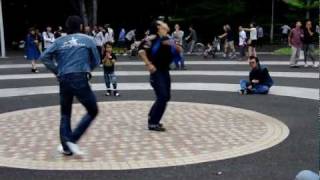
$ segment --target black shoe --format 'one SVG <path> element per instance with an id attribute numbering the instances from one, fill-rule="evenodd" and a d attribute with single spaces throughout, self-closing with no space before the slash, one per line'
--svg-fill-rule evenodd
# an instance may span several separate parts
<path id="1" fill-rule="evenodd" d="M 299 65 L 290 65 L 290 68 L 299 68 Z"/>
<path id="2" fill-rule="evenodd" d="M 119 92 L 115 90 L 114 92 L 114 96 L 118 97 L 119 95 L 120 97 L 120 93 Z"/>
<path id="3" fill-rule="evenodd" d="M 38 69 L 34 68 L 33 69 L 32 67 L 31 72 L 36 73 L 40 72 L 39 71 Z"/>
<path id="4" fill-rule="evenodd" d="M 62 145 L 60 145 L 57 147 L 57 151 L 62 154 L 66 156 L 71 156 L 74 154 L 69 150 L 67 151 L 63 149 Z"/>
<path id="5" fill-rule="evenodd" d="M 106 91 L 105 96 L 110 96 L 111 94 L 111 90 L 107 90 L 107 93 Z"/>
<path id="6" fill-rule="evenodd" d="M 162 126 L 164 125 L 161 124 L 157 125 L 149 125 L 148 128 L 150 131 L 154 131 L 163 132 L 167 130 Z"/>

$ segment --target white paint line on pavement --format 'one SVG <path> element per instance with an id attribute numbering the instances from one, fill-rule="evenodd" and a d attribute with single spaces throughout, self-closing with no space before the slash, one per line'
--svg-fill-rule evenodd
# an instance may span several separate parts
<path id="1" fill-rule="evenodd" d="M 217 61 L 211 60 L 213 61 L 186 61 L 186 64 L 189 65 L 248 65 L 248 62 L 246 61 Z M 31 68 L 31 65 L 29 64 L 8 64 L 4 65 L 0 65 L 0 69 L 5 69 L 16 68 L 14 69 L 23 68 Z M 137 61 L 130 62 L 132 61 L 121 61 L 117 62 L 117 66 L 122 66 L 126 65 L 135 66 L 142 66 L 144 65 L 143 62 L 137 60 Z M 266 65 L 284 65 L 289 66 L 289 61 L 262 61 L 261 64 Z M 44 67 L 44 65 L 43 64 L 39 64 L 38 67 Z M 301 62 L 301 65 L 303 65 L 303 62 Z"/>
<path id="2" fill-rule="evenodd" d="M 248 76 L 250 72 L 246 71 L 171 71 L 171 75 L 176 76 Z M 0 80 L 10 80 L 29 79 L 39 79 L 50 78 L 54 78 L 54 75 L 50 73 L 45 73 L 41 74 L 18 74 L 4 75 L 0 75 Z M 303 78 L 318 79 L 319 77 L 319 73 L 299 72 L 270 72 L 271 76 L 274 77 L 295 78 Z M 146 71 L 117 71 L 116 74 L 118 76 L 146 76 L 150 74 Z M 93 72 L 92 74 L 95 76 L 103 76 L 103 72 L 99 72 Z"/>
<path id="3" fill-rule="evenodd" d="M 206 91 L 212 91 L 233 92 L 237 92 L 239 88 L 238 84 L 213 83 L 212 83 L 172 83 L 172 90 L 183 90 Z M 319 100 L 319 89 L 295 87 L 279 86 L 275 86 L 270 89 L 270 94 L 274 95 L 301 98 L 315 100 Z M 0 89 L 0 97 L 12 97 L 33 95 L 50 94 L 58 93 L 58 86 L 41 86 L 37 87 L 12 88 L 4 89 Z M 119 90 L 150 90 L 152 89 L 149 83 L 119 83 Z M 106 90 L 105 84 L 100 83 L 98 84 L 92 84 L 93 89 L 96 91 Z"/>

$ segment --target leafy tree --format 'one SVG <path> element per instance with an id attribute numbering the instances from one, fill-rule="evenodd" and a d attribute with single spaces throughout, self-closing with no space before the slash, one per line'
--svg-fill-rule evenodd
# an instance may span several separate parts
<path id="1" fill-rule="evenodd" d="M 291 7 L 294 8 L 304 10 L 306 11 L 306 19 L 309 19 L 310 17 L 310 10 L 314 9 L 319 8 L 320 2 L 319 0 L 282 0 L 286 3 Z"/>

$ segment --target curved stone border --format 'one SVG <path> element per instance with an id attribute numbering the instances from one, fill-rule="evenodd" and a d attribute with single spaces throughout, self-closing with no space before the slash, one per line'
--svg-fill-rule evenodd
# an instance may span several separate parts
<path id="1" fill-rule="evenodd" d="M 99 161 L 91 162 L 67 162 L 62 161 L 56 162 L 25 160 L 2 157 L 0 157 L 0 166 L 14 167 L 18 168 L 52 170 L 118 170 L 133 169 L 150 168 L 174 166 L 193 164 L 228 159 L 250 154 L 270 148 L 282 142 L 288 137 L 289 133 L 288 127 L 278 120 L 268 116 L 252 111 L 226 106 L 185 102 L 172 102 L 168 107 L 194 105 L 200 108 L 212 108 L 218 110 L 231 112 L 230 113 L 242 114 L 249 117 L 253 117 L 258 122 L 263 122 L 266 126 L 267 131 L 258 141 L 239 147 L 233 147 L 232 149 L 224 150 L 219 152 L 209 153 L 187 157 L 158 160 L 144 161 L 111 162 L 103 162 Z M 57 106 L 50 107 L 31 109 L 0 114 L 0 121 L 12 116 L 16 116 L 27 113 L 33 113 L 50 109 L 54 109 L 58 110 Z M 105 102 L 100 104 L 118 104 L 121 106 L 129 103 L 145 105 L 151 105 L 151 102 L 147 101 L 122 101 L 118 102 Z M 0 144 L 0 151 L 4 149 L 4 144 Z"/>
<path id="2" fill-rule="evenodd" d="M 232 92 L 238 92 L 239 88 L 240 88 L 238 84 L 216 83 L 172 83 L 172 90 L 193 91 L 209 91 Z M 307 99 L 314 100 L 319 100 L 319 89 L 309 88 L 296 87 L 284 86 L 273 86 L 270 90 L 269 94 L 274 95 L 291 97 Z M 16 88 L 0 89 L 0 97 L 11 97 L 24 96 L 35 95 L 50 94 L 54 94 L 59 92 L 58 86 L 40 86 L 36 87 L 28 87 Z M 119 90 L 126 90 L 130 91 L 137 90 L 152 90 L 152 89 L 149 83 L 118 83 Z M 101 83 L 96 84 L 92 84 L 92 88 L 96 91 L 105 91 L 105 84 Z"/>

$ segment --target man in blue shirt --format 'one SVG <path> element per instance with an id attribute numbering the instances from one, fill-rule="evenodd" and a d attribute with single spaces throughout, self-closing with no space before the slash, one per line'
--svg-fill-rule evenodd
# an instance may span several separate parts
<path id="1" fill-rule="evenodd" d="M 59 152 L 65 155 L 82 155 L 83 153 L 76 143 L 81 137 L 94 119 L 98 113 L 98 108 L 95 95 L 94 95 L 88 82 L 91 77 L 90 73 L 100 62 L 100 56 L 95 43 L 89 36 L 80 33 L 81 28 L 83 23 L 80 17 L 76 16 L 70 16 L 65 23 L 68 30 L 68 35 L 57 39 L 41 56 L 40 58 L 45 66 L 56 75 L 59 82 L 60 90 L 61 119 L 60 126 L 60 136 L 61 146 L 58 147 Z M 76 97 L 79 101 L 86 109 L 87 113 L 73 131 L 71 129 L 71 116 L 73 97 Z"/>

